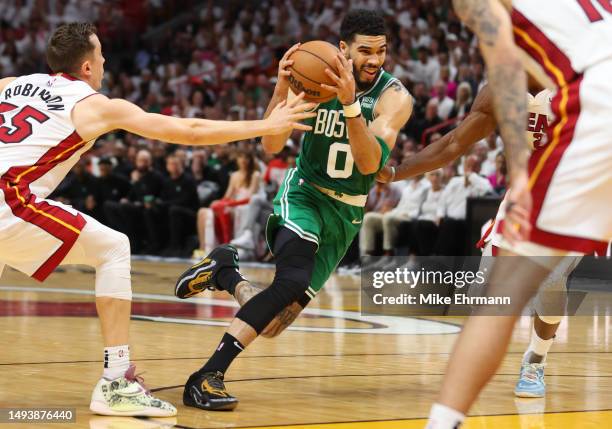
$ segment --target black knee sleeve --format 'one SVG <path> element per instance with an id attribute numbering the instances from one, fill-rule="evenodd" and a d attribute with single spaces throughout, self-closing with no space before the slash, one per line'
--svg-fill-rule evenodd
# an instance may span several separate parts
<path id="1" fill-rule="evenodd" d="M 259 335 L 267 325 L 282 309 L 296 301 L 301 300 L 310 284 L 313 269 L 316 250 L 316 245 L 312 242 L 301 239 L 297 234 L 285 228 L 281 228 L 277 234 L 274 247 L 274 252 L 276 260 L 276 272 L 274 280 L 270 286 L 247 302 L 239 311 L 236 317 L 253 327 Z"/>

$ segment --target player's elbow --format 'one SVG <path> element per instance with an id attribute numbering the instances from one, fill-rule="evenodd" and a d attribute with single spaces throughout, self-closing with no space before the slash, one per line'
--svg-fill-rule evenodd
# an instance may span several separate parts
<path id="1" fill-rule="evenodd" d="M 365 160 L 359 161 L 355 160 L 356 167 L 360 174 L 365 175 L 369 175 L 377 173 L 379 165 L 378 161 L 377 163 L 370 161 L 372 160 Z"/>

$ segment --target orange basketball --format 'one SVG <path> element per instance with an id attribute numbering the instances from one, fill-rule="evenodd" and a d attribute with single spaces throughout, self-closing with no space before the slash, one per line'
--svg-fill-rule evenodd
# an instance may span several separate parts
<path id="1" fill-rule="evenodd" d="M 300 45 L 299 49 L 294 52 L 289 58 L 295 62 L 288 70 L 292 73 L 289 77 L 290 85 L 293 92 L 297 94 L 301 92 L 305 93 L 305 100 L 318 103 L 325 102 L 335 98 L 336 94 L 321 87 L 320 83 L 335 86 L 335 82 L 324 72 L 327 67 L 337 75 L 335 57 L 339 51 L 336 47 L 329 43 L 324 41 L 311 41 Z"/>

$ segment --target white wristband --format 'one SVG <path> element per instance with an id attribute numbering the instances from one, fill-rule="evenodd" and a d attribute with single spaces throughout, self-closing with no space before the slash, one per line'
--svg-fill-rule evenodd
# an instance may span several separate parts
<path id="1" fill-rule="evenodd" d="M 357 99 L 355 102 L 349 105 L 343 105 L 343 109 L 345 118 L 353 118 L 357 117 L 361 115 L 361 109 L 359 100 Z"/>

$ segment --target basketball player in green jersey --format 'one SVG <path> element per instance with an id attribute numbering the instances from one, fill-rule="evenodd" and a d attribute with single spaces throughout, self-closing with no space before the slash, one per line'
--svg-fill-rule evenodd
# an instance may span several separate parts
<path id="1" fill-rule="evenodd" d="M 299 313 L 323 286 L 342 258 L 358 232 L 362 222 L 367 195 L 375 180 L 376 174 L 385 164 L 399 132 L 412 114 L 412 97 L 398 80 L 383 70 L 387 46 L 384 18 L 379 12 L 358 9 L 348 12 L 341 25 L 340 52 L 335 62 L 337 72 L 325 70 L 336 85 L 323 87 L 336 93 L 336 98 L 316 107 L 317 116 L 308 120 L 313 129 L 306 133 L 296 167 L 288 171 L 274 201 L 274 213 L 269 219 L 266 230 L 268 244 L 275 257 L 276 271 L 273 283 L 262 291 L 245 280 L 238 271 L 238 255 L 232 246 L 224 245 L 217 248 L 203 260 L 186 271 L 178 280 L 175 291 L 178 297 L 187 298 L 207 288 L 225 290 L 234 295 L 242 306 L 210 360 L 187 380 L 183 396 L 184 405 L 210 410 L 235 408 L 238 400 L 226 392 L 223 380 L 226 370 L 239 353 L 259 335 L 275 336 L 293 322 Z M 290 98 L 288 67 L 293 63 L 288 59 L 297 45 L 287 52 L 279 65 L 278 80 L 266 116 L 273 106 Z M 280 152 L 285 145 L 289 134 L 273 138 L 265 137 L 261 140 L 265 150 L 270 153 Z"/>

